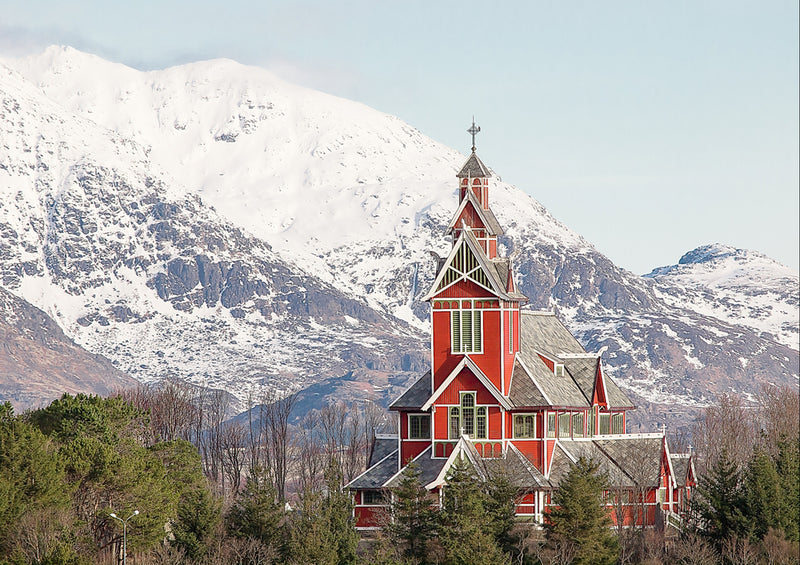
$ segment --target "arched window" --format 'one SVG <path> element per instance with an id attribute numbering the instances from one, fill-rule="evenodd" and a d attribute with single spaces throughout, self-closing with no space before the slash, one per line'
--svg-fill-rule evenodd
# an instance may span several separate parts
<path id="1" fill-rule="evenodd" d="M 469 436 L 475 436 L 475 393 L 461 393 L 461 424 L 465 434 Z"/>
<path id="2" fill-rule="evenodd" d="M 458 407 L 450 407 L 450 439 L 458 439 L 460 436 L 460 411 Z"/>

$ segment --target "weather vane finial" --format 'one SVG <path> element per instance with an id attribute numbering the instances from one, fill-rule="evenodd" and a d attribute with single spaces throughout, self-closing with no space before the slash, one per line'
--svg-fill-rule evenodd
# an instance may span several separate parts
<path id="1" fill-rule="evenodd" d="M 476 134 L 480 132 L 481 128 L 480 127 L 475 125 L 474 115 L 472 121 L 472 126 L 466 131 L 472 135 L 472 152 L 475 152 L 476 148 L 475 143 L 475 138 Z"/>

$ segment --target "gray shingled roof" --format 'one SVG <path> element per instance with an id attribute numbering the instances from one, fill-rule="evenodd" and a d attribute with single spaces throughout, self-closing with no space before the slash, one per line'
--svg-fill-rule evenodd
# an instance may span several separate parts
<path id="1" fill-rule="evenodd" d="M 368 468 L 383 459 L 394 451 L 398 449 L 398 435 L 382 435 L 376 436 L 367 466 Z"/>
<path id="2" fill-rule="evenodd" d="M 654 434 L 648 437 L 623 435 L 587 440 L 559 439 L 558 444 L 560 448 L 555 451 L 548 477 L 550 483 L 557 487 L 572 465 L 572 459 L 576 460 L 582 457 L 590 459 L 599 464 L 599 472 L 607 474 L 611 485 L 617 487 L 632 488 L 636 486 L 657 487 L 660 473 L 661 454 L 663 449 L 662 436 Z"/>
<path id="3" fill-rule="evenodd" d="M 519 357 L 525 367 L 515 366 L 510 393 L 510 401 L 517 407 L 553 406 L 576 407 L 587 407 L 591 405 L 599 355 L 587 355 L 582 347 L 557 317 L 551 312 L 522 311 L 520 319 L 520 348 Z M 633 403 L 610 378 L 605 378 L 608 406 L 613 408 L 634 407 Z M 540 357 L 539 353 L 565 365 L 566 375 L 558 378 Z"/>
<path id="4" fill-rule="evenodd" d="M 399 461 L 398 450 L 396 449 L 386 457 L 379 461 L 349 483 L 345 488 L 356 489 L 376 489 L 383 488 L 385 484 L 399 469 Z"/>
<path id="5" fill-rule="evenodd" d="M 511 483 L 518 488 L 545 487 L 549 487 L 550 483 L 545 478 L 539 470 L 517 449 L 510 443 L 509 447 L 506 451 L 503 458 L 493 458 L 484 460 L 485 466 L 490 476 L 503 475 L 507 476 Z"/>
<path id="6" fill-rule="evenodd" d="M 464 164 L 459 172 L 456 176 L 459 178 L 491 177 L 492 176 L 488 169 L 477 156 L 475 152 L 473 151 Z"/>
<path id="7" fill-rule="evenodd" d="M 389 410 L 403 410 L 420 409 L 422 406 L 430 397 L 432 393 L 431 371 L 429 370 L 415 382 L 396 400 L 389 406 Z"/>
<path id="8" fill-rule="evenodd" d="M 436 479 L 446 463 L 447 459 L 443 458 L 432 458 L 431 453 L 432 447 L 430 446 L 425 450 L 414 460 L 420 470 L 420 482 L 423 486 L 428 484 Z M 399 474 L 384 486 L 389 487 L 394 487 L 398 486 L 402 476 Z"/>
<path id="9" fill-rule="evenodd" d="M 679 484 L 683 484 L 686 480 L 688 473 L 690 458 L 689 454 L 670 454 L 670 459 L 675 475 L 675 477 Z"/>
<path id="10" fill-rule="evenodd" d="M 521 311 L 520 326 L 520 349 L 530 353 L 535 349 L 551 357 L 555 357 L 560 353 L 569 353 L 582 354 L 586 351 L 553 312 Z"/>
<path id="11" fill-rule="evenodd" d="M 550 404 L 544 397 L 539 389 L 519 362 L 517 361 L 514 366 L 509 394 L 509 400 L 516 408 L 529 407 L 549 406 Z"/>

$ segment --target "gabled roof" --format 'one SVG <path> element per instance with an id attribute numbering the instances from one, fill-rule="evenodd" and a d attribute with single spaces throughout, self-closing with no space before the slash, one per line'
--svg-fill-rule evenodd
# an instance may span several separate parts
<path id="1" fill-rule="evenodd" d="M 407 410 L 420 409 L 425 402 L 430 397 L 432 386 L 431 371 L 429 370 L 420 377 L 399 397 L 389 405 L 388 410 Z"/>
<path id="2" fill-rule="evenodd" d="M 477 156 L 475 152 L 473 151 L 466 161 L 457 175 L 458 178 L 465 178 L 488 177 L 492 176 L 488 169 Z"/>
<path id="3" fill-rule="evenodd" d="M 520 351 L 514 369 L 509 395 L 511 402 L 517 407 L 560 406 L 569 407 L 591 407 L 596 382 L 601 361 L 599 354 L 587 354 L 565 326 L 552 312 L 542 312 L 522 311 L 520 318 Z M 634 404 L 611 379 L 602 379 L 609 408 L 632 408 Z M 564 364 L 566 375 L 558 378 L 542 359 L 542 355 L 554 363 Z"/>
<path id="4" fill-rule="evenodd" d="M 461 214 L 468 205 L 472 206 L 491 235 L 501 235 L 504 233 L 500 225 L 491 209 L 484 210 L 472 190 L 467 190 L 465 195 L 455 213 L 448 224 L 448 228 L 446 232 L 449 235 L 452 231 L 458 227 L 456 224 Z"/>
<path id="5" fill-rule="evenodd" d="M 649 488 L 658 488 L 661 471 L 661 458 L 663 451 L 663 434 L 624 434 L 612 436 L 603 436 L 590 439 L 558 439 L 552 457 L 547 477 L 552 485 L 557 488 L 563 478 L 568 472 L 570 467 L 581 457 L 599 464 L 599 471 L 608 475 L 610 486 L 626 488 L 642 487 Z"/>
<path id="6" fill-rule="evenodd" d="M 396 434 L 376 434 L 375 441 L 374 441 L 367 466 L 368 468 L 379 461 L 383 459 L 394 451 L 398 449 L 399 441 L 399 436 Z"/>
<path id="7" fill-rule="evenodd" d="M 679 486 L 683 486 L 692 479 L 694 475 L 693 464 L 693 460 L 690 454 L 686 453 L 687 454 L 670 454 L 670 460 L 675 476 L 675 481 Z"/>
<path id="8" fill-rule="evenodd" d="M 481 463 L 482 459 L 468 436 L 462 435 L 454 447 L 452 452 L 443 465 L 436 477 L 429 482 L 420 481 L 429 490 L 439 487 L 446 484 L 447 473 L 458 458 L 466 455 L 467 460 L 471 463 L 477 474 L 480 479 L 486 480 L 486 473 Z"/>
<path id="9" fill-rule="evenodd" d="M 431 457 L 432 450 L 432 446 L 430 446 L 412 460 L 417 464 L 420 471 L 420 475 L 419 480 L 421 485 L 425 486 L 436 480 L 447 461 L 446 459 Z M 395 468 L 395 473 L 389 477 L 383 485 L 385 487 L 390 488 L 398 486 L 400 482 L 402 471 L 405 467 L 398 471 Z"/>
<path id="10" fill-rule="evenodd" d="M 503 408 L 507 410 L 513 409 L 511 403 L 502 394 L 492 382 L 475 363 L 470 357 L 465 355 L 459 363 L 436 390 L 421 407 L 421 411 L 427 411 L 450 385 L 462 370 L 466 368 L 471 371 L 483 386 L 487 389 Z"/>
<path id="11" fill-rule="evenodd" d="M 487 257 L 481 245 L 476 239 L 469 226 L 465 227 L 440 269 L 429 291 L 423 300 L 431 300 L 436 294 L 466 278 L 463 276 L 453 280 L 442 288 L 438 288 L 454 261 L 462 246 L 466 246 L 475 258 L 481 271 L 485 274 L 488 285 L 481 285 L 497 297 L 507 300 L 524 300 L 528 297 L 520 293 L 507 291 L 507 259 L 491 260 Z M 469 276 L 470 281 L 480 284 Z M 505 265 L 506 272 L 502 270 Z"/>
<path id="12" fill-rule="evenodd" d="M 484 463 L 490 475 L 495 474 L 505 474 L 513 485 L 521 489 L 528 489 L 532 487 L 546 488 L 551 486 L 544 476 L 533 464 L 513 443 L 509 442 L 507 450 L 502 458 L 496 458 L 484 459 Z"/>
<path id="13" fill-rule="evenodd" d="M 354 489 L 379 489 L 384 487 L 387 481 L 396 474 L 399 467 L 399 460 L 398 449 L 396 448 L 391 453 L 380 460 L 370 467 L 363 473 L 351 481 L 345 488 Z"/>

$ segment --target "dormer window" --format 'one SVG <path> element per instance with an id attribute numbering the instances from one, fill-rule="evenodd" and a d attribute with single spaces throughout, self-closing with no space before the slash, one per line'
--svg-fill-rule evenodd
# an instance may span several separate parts
<path id="1" fill-rule="evenodd" d="M 565 369 L 563 364 L 557 363 L 554 366 L 554 373 L 556 377 L 563 377 L 565 374 Z"/>

